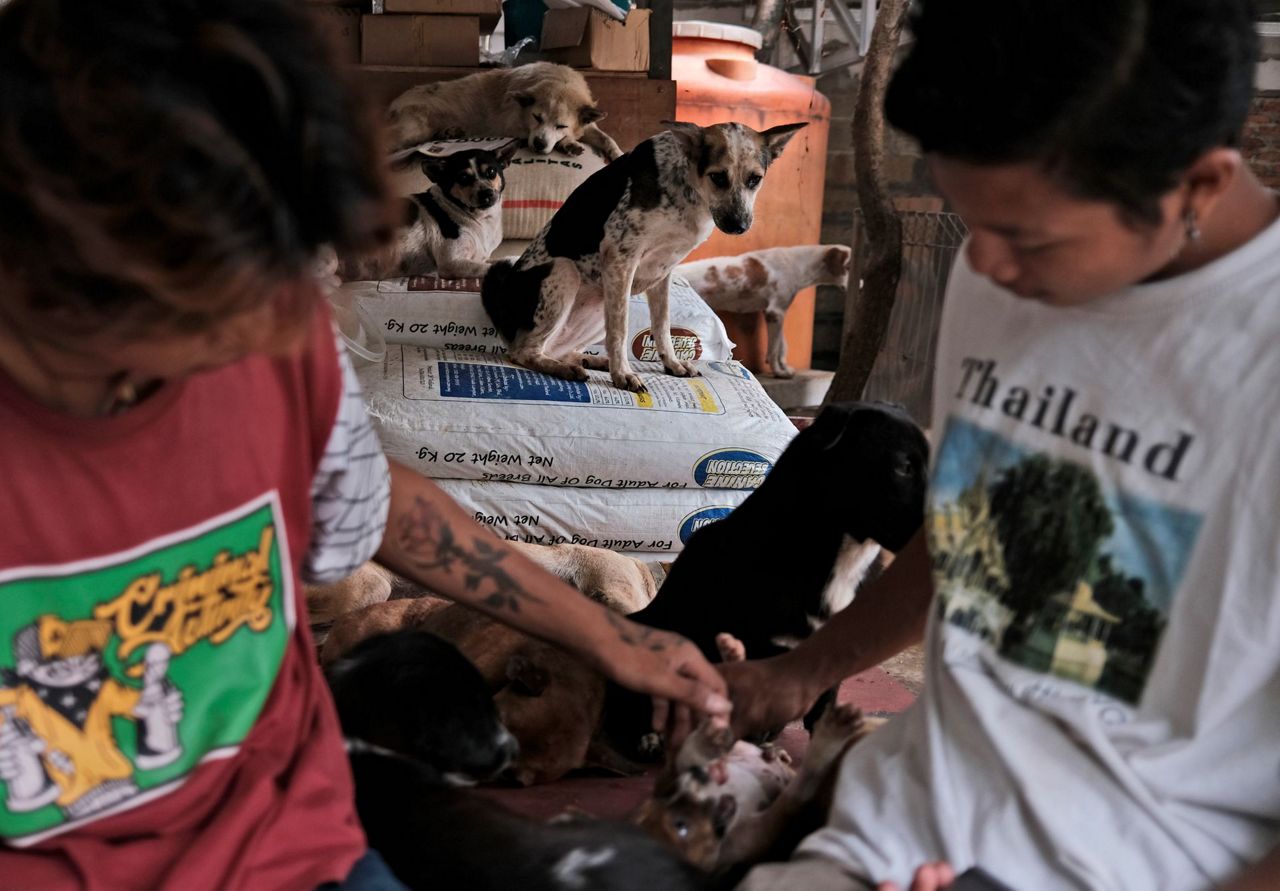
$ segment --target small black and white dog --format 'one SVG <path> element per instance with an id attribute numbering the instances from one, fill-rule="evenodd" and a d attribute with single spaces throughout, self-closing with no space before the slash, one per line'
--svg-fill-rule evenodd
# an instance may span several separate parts
<path id="1" fill-rule="evenodd" d="M 400 631 L 369 638 L 331 665 L 328 676 L 349 748 L 355 782 L 357 811 L 371 847 L 379 852 L 399 879 L 415 891 L 510 891 L 573 891 L 587 887 L 604 891 L 695 891 L 704 887 L 704 878 L 659 842 L 630 824 L 591 820 L 537 823 L 457 786 L 496 777 L 515 755 L 515 742 L 500 722 L 492 696 L 478 670 L 450 644 L 426 632 Z"/>
<path id="2" fill-rule="evenodd" d="M 406 198 L 405 217 L 395 243 L 388 252 L 345 264 L 338 274 L 345 280 L 379 279 L 394 275 L 421 275 L 433 272 L 442 278 L 482 278 L 490 267 L 489 258 L 503 239 L 501 197 L 505 187 L 504 170 L 519 146 L 515 141 L 498 150 L 467 149 L 445 156 L 420 156 L 423 173 L 433 182 L 429 190 Z"/>
<path id="3" fill-rule="evenodd" d="M 531 369 L 570 380 L 586 380 L 586 369 L 609 370 L 615 386 L 640 393 L 646 388 L 632 370 L 626 352 L 628 300 L 632 294 L 645 293 L 649 303 L 652 329 L 666 372 L 679 376 L 693 376 L 696 368 L 676 357 L 669 331 L 668 295 L 672 269 L 711 234 L 713 225 L 730 234 L 742 234 L 752 226 L 755 197 L 768 168 L 803 123 L 782 125 L 759 133 L 736 122 L 705 127 L 675 122 L 668 130 L 645 141 L 581 183 L 514 264 L 500 261 L 490 268 L 482 288 L 484 307 L 510 346 L 509 359 Z M 598 341 L 604 334 L 608 357 L 584 357 L 581 349 Z"/>

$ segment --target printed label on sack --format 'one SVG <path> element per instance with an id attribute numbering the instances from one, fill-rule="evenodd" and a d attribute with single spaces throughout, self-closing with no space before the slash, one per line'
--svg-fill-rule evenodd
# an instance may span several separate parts
<path id="1" fill-rule="evenodd" d="M 690 514 L 682 520 L 679 529 L 679 537 L 682 544 L 686 544 L 692 535 L 700 529 L 726 517 L 732 512 L 733 508 L 726 506 L 714 506 L 701 509 Z"/>
<path id="2" fill-rule="evenodd" d="M 746 367 L 735 361 L 709 361 L 706 366 L 715 371 L 734 377 L 740 377 L 747 380 L 751 380 L 751 374 Z"/>
<path id="3" fill-rule="evenodd" d="M 723 414 L 726 409 L 711 384 L 700 378 L 678 378 L 652 373 L 642 375 L 649 392 L 634 393 L 616 388 L 606 377 L 585 382 L 569 381 L 514 366 L 452 361 L 413 363 L 406 357 L 404 372 L 404 396 L 409 399 L 430 400 L 499 401 L 512 404 L 556 403 L 701 414 Z"/>
<path id="4" fill-rule="evenodd" d="M 697 333 L 687 328 L 677 327 L 670 329 L 673 345 L 677 358 L 687 361 L 697 360 L 702 357 L 703 351 L 702 342 Z M 656 341 L 650 328 L 645 328 L 636 334 L 632 342 L 632 353 L 635 358 L 642 361 L 660 361 L 661 357 L 658 351 Z"/>
<path id="5" fill-rule="evenodd" d="M 733 449 L 725 449 L 712 452 L 699 459 L 694 466 L 694 478 L 698 485 L 705 488 L 728 489 L 754 489 L 759 487 L 773 467 L 772 463 L 763 456 L 753 451 Z"/>

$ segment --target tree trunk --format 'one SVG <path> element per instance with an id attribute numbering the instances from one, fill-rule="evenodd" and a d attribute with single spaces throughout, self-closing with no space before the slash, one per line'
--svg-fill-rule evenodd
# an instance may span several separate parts
<path id="1" fill-rule="evenodd" d="M 860 268 L 862 282 L 851 276 L 845 310 L 846 322 L 838 368 L 823 404 L 860 399 L 885 339 L 901 273 L 902 251 L 902 226 L 890 197 L 884 167 L 884 127 L 883 103 L 908 5 L 908 0 L 881 0 L 870 45 L 860 77 L 852 128 L 857 195 L 862 217 L 865 262 Z"/>
<path id="2" fill-rule="evenodd" d="M 784 0 L 758 0 L 751 26 L 762 34 L 763 42 L 762 48 L 755 53 L 757 60 L 765 64 L 771 63 L 776 45 L 780 37 L 781 25 L 785 7 Z"/>

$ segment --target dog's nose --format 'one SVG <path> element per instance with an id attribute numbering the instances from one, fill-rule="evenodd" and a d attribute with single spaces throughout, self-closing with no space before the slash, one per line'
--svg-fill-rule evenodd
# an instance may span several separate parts
<path id="1" fill-rule="evenodd" d="M 546 152 L 549 148 L 547 140 L 542 137 L 535 137 L 532 141 L 532 146 L 535 151 L 542 152 Z"/>
<path id="2" fill-rule="evenodd" d="M 492 190 L 484 190 L 479 193 L 477 197 L 478 204 L 482 208 L 492 207 L 495 203 L 497 199 L 497 193 Z"/>
<path id="3" fill-rule="evenodd" d="M 719 228 L 728 234 L 736 235 L 745 233 L 750 228 L 750 223 L 736 217 L 731 217 L 724 220 Z"/>

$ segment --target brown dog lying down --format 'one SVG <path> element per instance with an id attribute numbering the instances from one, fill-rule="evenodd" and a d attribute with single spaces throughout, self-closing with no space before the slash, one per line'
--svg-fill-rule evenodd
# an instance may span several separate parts
<path id="1" fill-rule="evenodd" d="M 625 615 L 640 610 L 655 598 L 657 585 L 653 573 L 639 560 L 607 550 L 574 544 L 542 545 L 514 541 L 510 544 L 531 560 L 576 588 L 590 598 Z M 417 593 L 416 587 L 370 561 L 347 578 L 330 584 L 305 586 L 312 625 L 327 623 L 367 605 L 389 599 L 395 589 L 402 589 L 397 596 L 403 596 L 405 588 Z"/>
<path id="2" fill-rule="evenodd" d="M 438 597 L 424 596 L 369 605 L 337 621 L 320 651 L 322 663 L 331 664 L 362 641 L 377 634 L 401 630 L 429 631 L 450 642 L 478 668 L 492 694 L 502 722 L 520 743 L 519 751 L 506 776 L 525 786 L 550 782 L 583 765 L 615 766 L 610 759 L 592 748 L 601 719 L 605 690 L 604 677 L 570 654 L 497 622 L 480 613 Z"/>
<path id="3" fill-rule="evenodd" d="M 795 372 L 785 363 L 786 345 L 782 333 L 783 319 L 798 291 L 814 285 L 847 286 L 852 249 L 841 245 L 805 245 L 765 249 L 740 255 L 711 258 L 681 264 L 675 271 L 684 276 L 709 305 L 717 311 L 745 313 L 764 312 L 768 337 L 767 359 L 775 377 L 790 378 Z"/>

